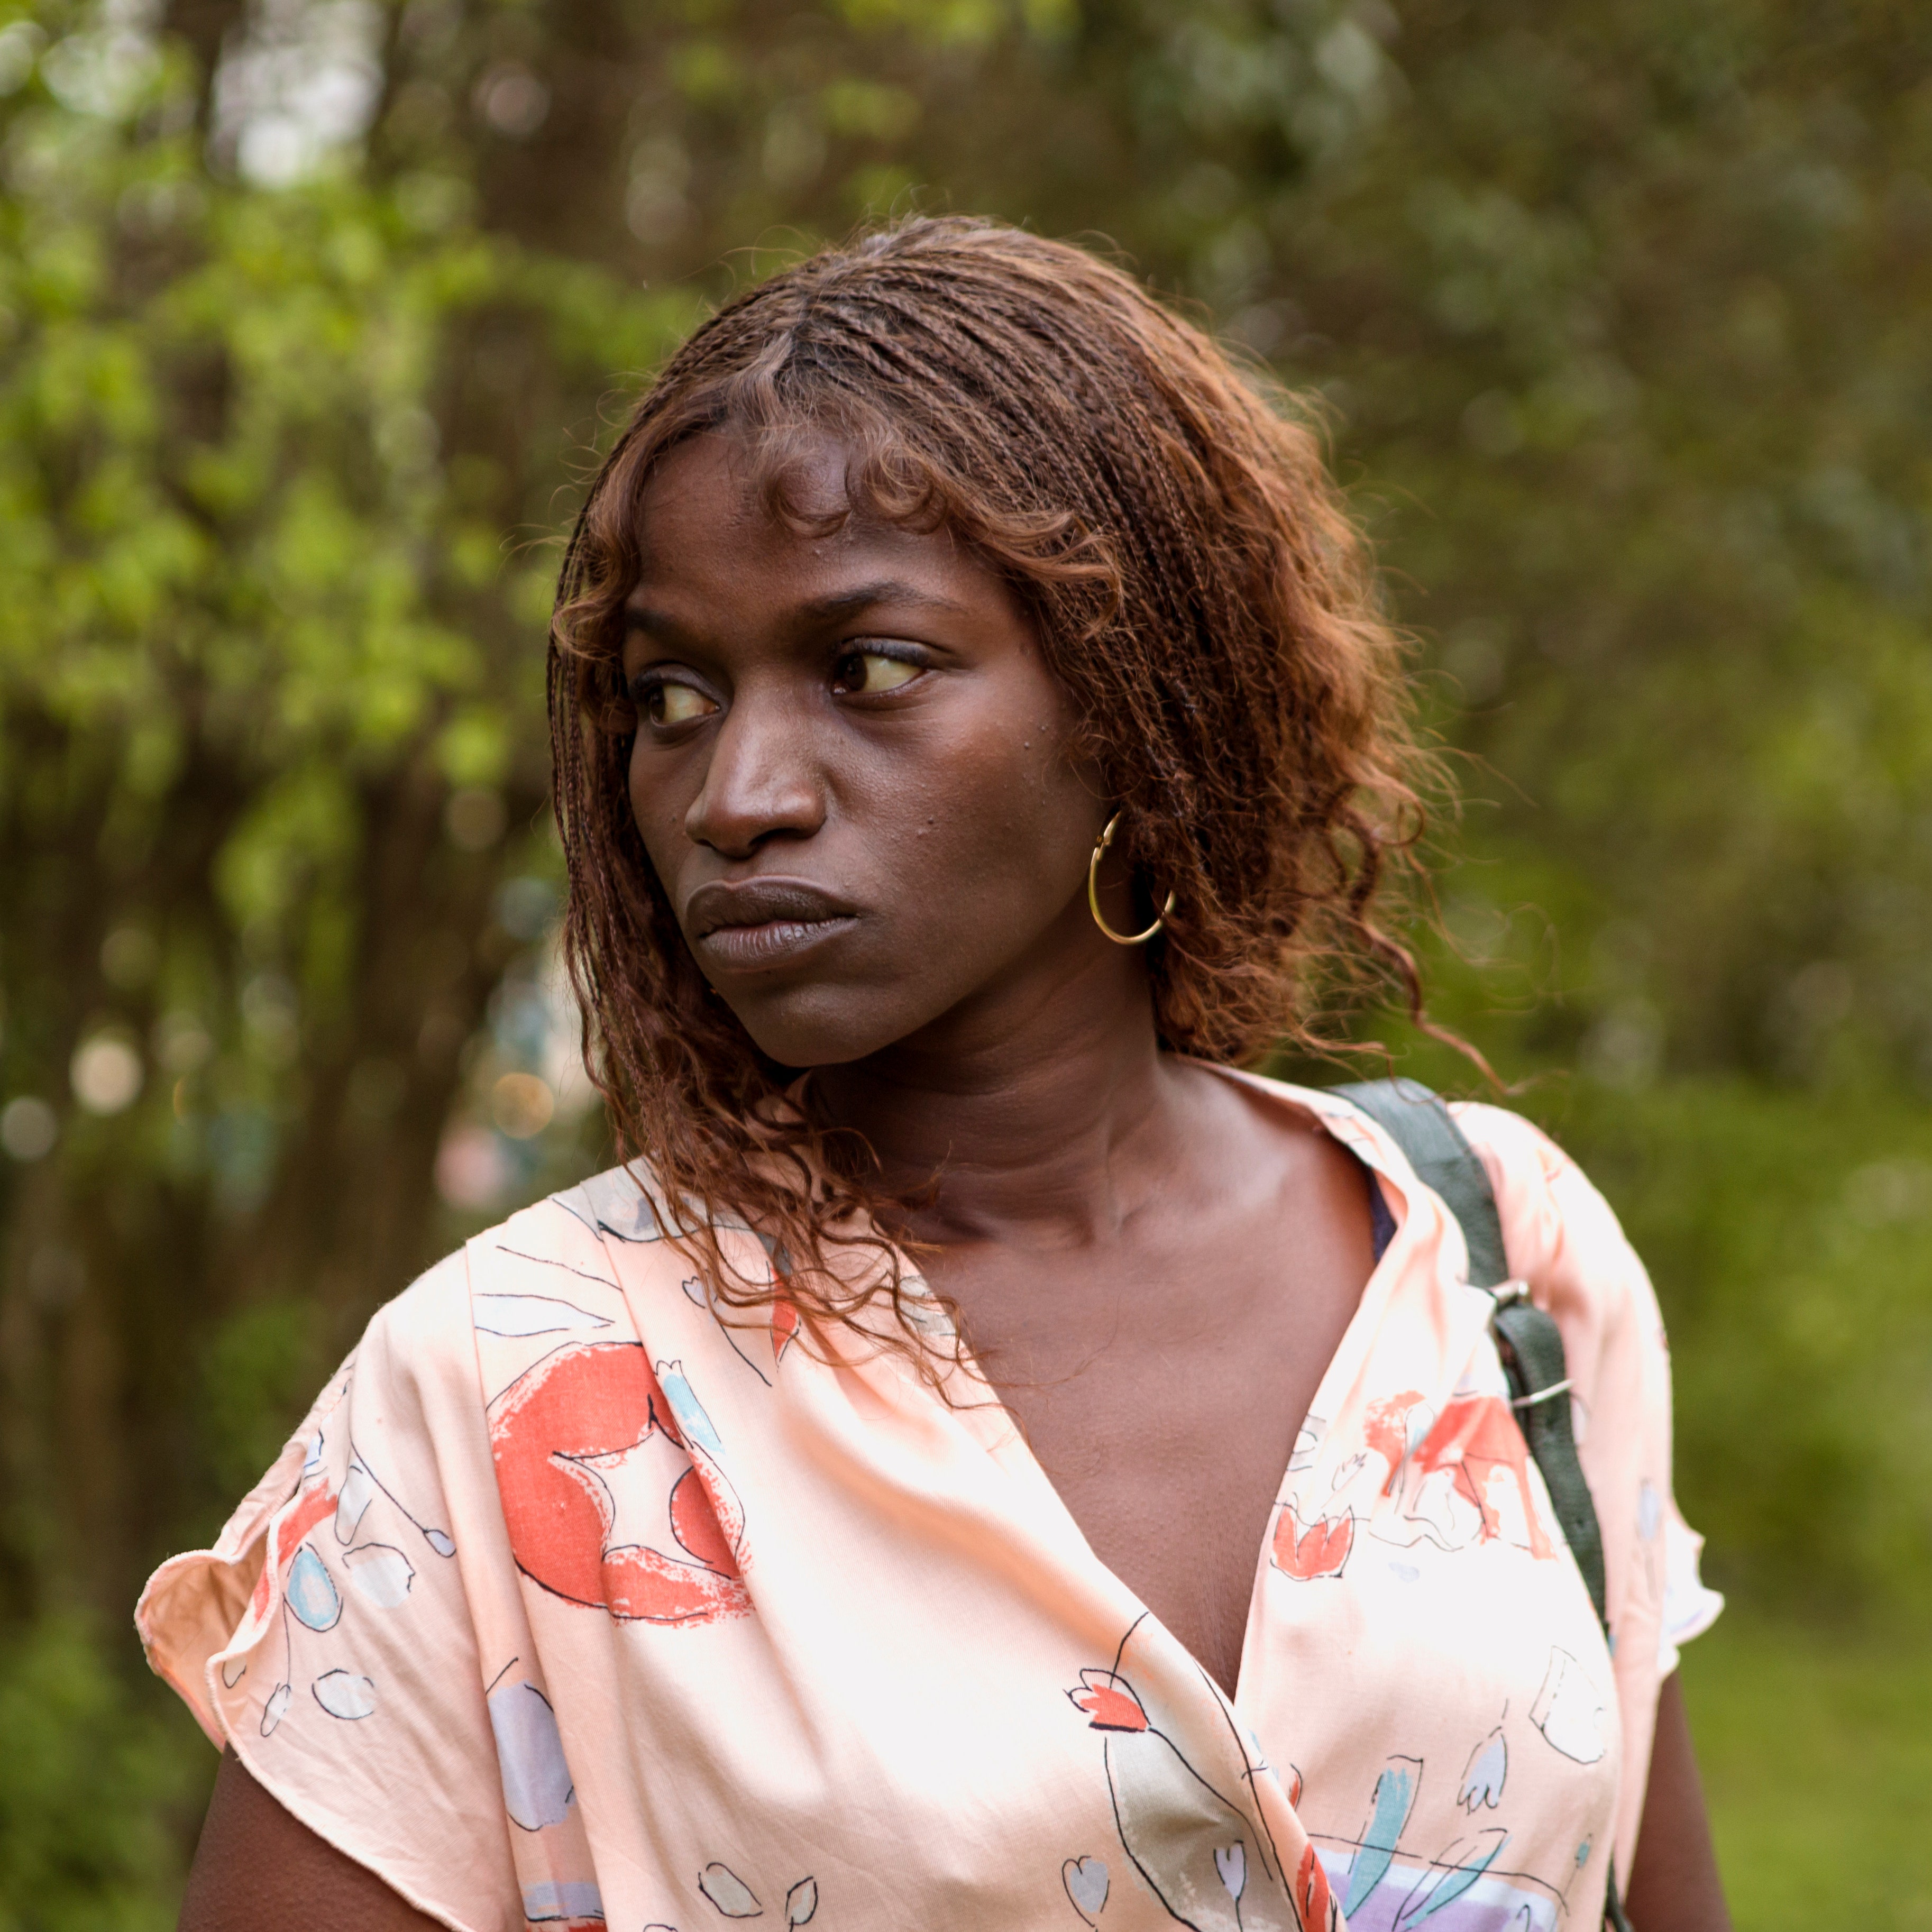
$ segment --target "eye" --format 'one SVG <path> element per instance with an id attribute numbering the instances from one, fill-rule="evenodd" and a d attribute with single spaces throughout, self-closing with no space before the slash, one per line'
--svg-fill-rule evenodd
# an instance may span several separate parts
<path id="1" fill-rule="evenodd" d="M 833 688 L 842 695 L 875 695 L 899 688 L 920 676 L 927 666 L 900 656 L 874 650 L 850 650 L 841 656 L 834 668 Z"/>
<path id="2" fill-rule="evenodd" d="M 652 683 L 644 694 L 643 702 L 646 717 L 655 727 L 674 727 L 694 722 L 712 714 L 719 708 L 714 701 L 697 688 L 686 684 L 664 681 Z"/>

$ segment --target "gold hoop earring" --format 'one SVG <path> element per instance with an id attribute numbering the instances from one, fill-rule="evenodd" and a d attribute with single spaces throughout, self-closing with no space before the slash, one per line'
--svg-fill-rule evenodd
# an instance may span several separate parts
<path id="1" fill-rule="evenodd" d="M 1116 812 L 1096 840 L 1089 862 L 1088 894 L 1091 914 L 1102 935 L 1116 944 L 1132 946 L 1145 944 L 1162 931 L 1175 904 L 1175 894 L 1171 890 L 1159 916 L 1144 931 L 1135 935 L 1124 935 L 1111 928 L 1102 914 L 1097 898 L 1097 871 L 1102 857 L 1109 848 L 1124 812 Z"/>

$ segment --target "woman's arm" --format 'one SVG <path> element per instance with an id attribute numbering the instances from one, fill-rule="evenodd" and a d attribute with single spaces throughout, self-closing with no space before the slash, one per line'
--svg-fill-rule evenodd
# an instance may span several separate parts
<path id="1" fill-rule="evenodd" d="M 259 1932 L 266 1927 L 308 1925 L 355 1929 L 355 1932 L 442 1932 L 438 1922 L 414 1909 L 371 1872 L 334 1848 L 295 1818 L 253 1778 L 231 1750 L 224 1754 L 189 1879 L 178 1932 Z"/>
<path id="2" fill-rule="evenodd" d="M 1731 1922 L 1712 1845 L 1703 1793 L 1678 1678 L 1674 1672 L 1662 1685 L 1636 1852 L 1624 1900 L 1634 1932 L 1730 1932 Z"/>

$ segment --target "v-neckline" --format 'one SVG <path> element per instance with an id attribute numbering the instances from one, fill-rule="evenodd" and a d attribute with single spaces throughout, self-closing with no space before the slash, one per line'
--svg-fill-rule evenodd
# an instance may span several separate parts
<path id="1" fill-rule="evenodd" d="M 1283 1108 L 1314 1118 L 1321 1127 L 1368 1169 L 1372 1184 L 1392 1190 L 1395 1229 L 1364 1283 L 1360 1295 L 1297 1430 L 1287 1464 L 1276 1485 L 1254 1568 L 1233 1696 L 1201 1660 L 1176 1636 L 1115 1570 L 1098 1556 L 1076 1517 L 1030 1444 L 1019 1422 L 959 1334 L 953 1337 L 958 1367 L 976 1383 L 997 1411 L 1009 1443 L 1005 1452 L 1052 1500 L 1087 1558 L 1168 1634 L 1237 1714 L 1244 1708 L 1244 1694 L 1251 1676 L 1251 1647 L 1258 1623 L 1257 1605 L 1265 1584 L 1276 1513 L 1299 1492 L 1296 1478 L 1305 1477 L 1318 1456 L 1318 1443 L 1306 1464 L 1302 1463 L 1302 1442 L 1310 1418 L 1328 1419 L 1359 1376 L 1381 1328 L 1394 1283 L 1399 1278 L 1414 1220 L 1408 1189 L 1423 1185 L 1396 1149 L 1397 1171 L 1388 1160 L 1383 1144 L 1394 1148 L 1383 1130 L 1353 1103 L 1322 1093 L 1202 1060 L 1199 1064 Z M 1334 1131 L 1344 1121 L 1354 1130 L 1346 1136 Z"/>

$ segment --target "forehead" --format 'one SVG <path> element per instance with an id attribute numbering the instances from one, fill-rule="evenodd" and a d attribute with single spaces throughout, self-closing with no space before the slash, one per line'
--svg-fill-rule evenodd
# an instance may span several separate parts
<path id="1" fill-rule="evenodd" d="M 778 515 L 766 484 L 770 467 L 747 437 L 728 430 L 702 434 L 679 445 L 656 465 L 639 500 L 637 513 L 640 553 L 644 574 L 674 574 L 695 546 L 707 550 L 722 544 L 765 551 L 777 540 L 805 535 Z M 787 500 L 794 508 L 814 520 L 836 518 L 848 508 L 846 446 L 830 436 L 802 440 L 784 464 Z"/>
<path id="2" fill-rule="evenodd" d="M 776 608 L 821 602 L 848 585 L 887 574 L 948 601 L 1015 608 L 1004 580 L 946 531 L 910 531 L 851 504 L 847 481 L 854 454 L 848 443 L 830 434 L 802 436 L 785 453 L 784 502 L 792 514 L 782 514 L 766 487 L 766 470 L 745 436 L 722 430 L 702 434 L 674 450 L 655 470 L 638 505 L 640 573 L 629 602 L 633 608 Z"/>

